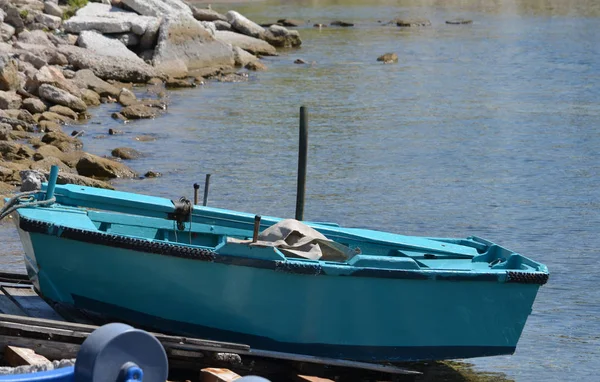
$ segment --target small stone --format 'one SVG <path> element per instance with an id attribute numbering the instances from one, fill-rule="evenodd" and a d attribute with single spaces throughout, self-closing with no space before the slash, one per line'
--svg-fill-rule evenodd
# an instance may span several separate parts
<path id="1" fill-rule="evenodd" d="M 118 135 L 123 134 L 123 131 L 115 129 L 109 128 L 108 133 L 110 135 Z"/>
<path id="2" fill-rule="evenodd" d="M 44 1 L 44 13 L 54 16 L 61 17 L 61 19 L 63 15 L 63 11 L 57 4 L 50 1 L 46 1 L 45 3 Z"/>
<path id="3" fill-rule="evenodd" d="M 187 79 L 180 79 L 168 78 L 165 82 L 165 87 L 168 88 L 192 88 L 197 86 L 194 82 Z"/>
<path id="4" fill-rule="evenodd" d="M 118 100 L 121 105 L 125 106 L 129 106 L 134 104 L 138 101 L 134 93 L 130 90 L 126 88 L 122 88 L 120 94 L 119 92 Z"/>
<path id="5" fill-rule="evenodd" d="M 144 142 L 148 142 L 155 141 L 156 139 L 155 137 L 147 135 L 144 135 L 140 136 L 136 136 L 134 139 L 137 141 Z"/>
<path id="6" fill-rule="evenodd" d="M 162 173 L 153 171 L 147 171 L 144 176 L 147 178 L 154 178 L 161 177 L 162 175 Z"/>
<path id="7" fill-rule="evenodd" d="M 285 27 L 296 27 L 300 26 L 304 24 L 304 21 L 299 20 L 287 19 L 280 19 L 277 21 L 277 25 L 278 24 Z"/>
<path id="8" fill-rule="evenodd" d="M 115 112 L 111 114 L 111 117 L 114 119 L 122 121 L 128 121 L 128 119 L 122 114 L 118 112 Z M 109 133 L 110 135 L 110 131 L 109 129 Z"/>
<path id="9" fill-rule="evenodd" d="M 427 19 L 417 18 L 413 19 L 398 19 L 394 20 L 394 21 L 398 27 L 422 27 L 431 26 L 431 22 Z"/>
<path id="10" fill-rule="evenodd" d="M 301 59 L 296 59 L 294 62 L 294 64 L 307 64 L 307 62 L 305 60 Z"/>
<path id="11" fill-rule="evenodd" d="M 330 23 L 331 26 L 349 27 L 353 27 L 354 25 L 354 23 L 347 22 L 338 20 Z"/>
<path id="12" fill-rule="evenodd" d="M 398 61 L 398 57 L 396 53 L 387 53 L 382 55 L 377 58 L 377 61 L 381 61 L 385 63 L 386 64 L 393 63 L 397 63 Z"/>
<path id="13" fill-rule="evenodd" d="M 267 69 L 266 65 L 258 61 L 254 61 L 246 64 L 245 67 L 246 69 L 254 71 L 266 71 Z"/>
<path id="14" fill-rule="evenodd" d="M 328 26 L 325 24 L 317 23 L 313 25 L 313 27 L 320 28 L 325 28 Z"/>
<path id="15" fill-rule="evenodd" d="M 446 24 L 455 25 L 459 25 L 472 24 L 473 22 L 472 20 L 460 18 L 456 18 L 458 19 L 448 20 L 447 19 Z"/>

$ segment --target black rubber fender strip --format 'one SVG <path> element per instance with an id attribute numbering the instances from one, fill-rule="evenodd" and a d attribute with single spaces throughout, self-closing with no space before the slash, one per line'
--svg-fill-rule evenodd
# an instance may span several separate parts
<path id="1" fill-rule="evenodd" d="M 527 272 L 507 271 L 507 282 L 513 283 L 530 284 L 536 284 L 543 285 L 548 282 L 549 276 L 547 273 L 537 272 Z"/>

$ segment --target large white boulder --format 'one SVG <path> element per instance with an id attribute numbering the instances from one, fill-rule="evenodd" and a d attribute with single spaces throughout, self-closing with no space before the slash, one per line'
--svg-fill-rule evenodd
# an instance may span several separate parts
<path id="1" fill-rule="evenodd" d="M 181 13 L 189 15 L 192 15 L 192 10 L 186 3 L 180 0 L 121 0 L 121 2 L 141 15 L 158 17 L 167 15 L 171 15 Z"/>
<path id="2" fill-rule="evenodd" d="M 94 31 L 84 31 L 78 36 L 77 45 L 99 54 L 107 56 L 121 57 L 133 61 L 142 61 L 135 53 L 130 50 L 120 41 L 116 39 L 112 39 Z"/>
<path id="3" fill-rule="evenodd" d="M 153 65 L 163 73 L 176 77 L 185 76 L 187 71 L 205 72 L 216 71 L 223 68 L 230 68 L 234 66 L 234 57 L 232 49 L 226 44 L 217 40 L 196 20 L 190 15 L 179 14 L 168 16 L 162 21 L 153 59 Z"/>

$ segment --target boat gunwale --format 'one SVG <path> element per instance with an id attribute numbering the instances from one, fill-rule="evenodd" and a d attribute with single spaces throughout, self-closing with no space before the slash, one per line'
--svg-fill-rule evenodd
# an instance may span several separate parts
<path id="1" fill-rule="evenodd" d="M 63 226 L 24 216 L 17 212 L 18 219 L 17 226 L 24 231 L 53 236 L 87 243 L 131 250 L 138 252 L 149 253 L 166 256 L 224 264 L 271 270 L 300 275 L 362 277 L 389 279 L 456 281 L 476 281 L 543 285 L 548 281 L 549 275 L 546 271 L 529 271 L 505 269 L 498 269 L 487 271 L 477 270 L 444 270 L 428 268 L 424 269 L 394 269 L 356 266 L 346 263 L 334 263 L 326 261 L 286 258 L 282 260 L 252 258 L 230 254 L 220 254 L 214 250 L 178 243 L 170 243 L 149 239 L 142 239 L 130 236 Z M 332 270 L 337 267 L 350 268 L 356 269 L 348 274 L 334 274 L 326 272 L 328 268 Z"/>

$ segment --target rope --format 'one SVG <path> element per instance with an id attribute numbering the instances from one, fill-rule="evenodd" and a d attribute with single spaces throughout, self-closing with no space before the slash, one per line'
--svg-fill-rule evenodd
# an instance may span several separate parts
<path id="1" fill-rule="evenodd" d="M 9 199 L 4 206 L 0 210 L 0 221 L 13 212 L 20 208 L 27 207 L 33 207 L 53 204 L 57 200 L 54 197 L 47 200 L 35 200 L 34 195 L 39 193 L 41 191 L 37 190 L 35 191 L 31 191 L 19 193 Z"/>

